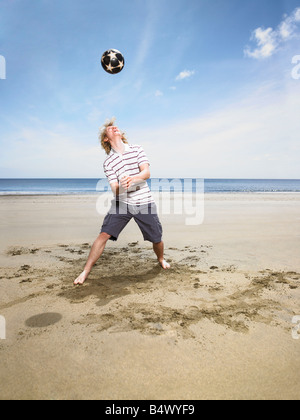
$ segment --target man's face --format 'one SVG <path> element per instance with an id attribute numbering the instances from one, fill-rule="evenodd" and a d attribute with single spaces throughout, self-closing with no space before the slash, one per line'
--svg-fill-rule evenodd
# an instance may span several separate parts
<path id="1" fill-rule="evenodd" d="M 118 127 L 114 126 L 108 126 L 106 130 L 107 141 L 110 142 L 110 141 L 115 139 L 123 137 Z"/>

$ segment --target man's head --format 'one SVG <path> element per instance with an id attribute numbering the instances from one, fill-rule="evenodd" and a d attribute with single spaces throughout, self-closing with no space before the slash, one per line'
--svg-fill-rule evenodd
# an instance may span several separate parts
<path id="1" fill-rule="evenodd" d="M 122 143 L 128 144 L 127 140 L 125 136 L 125 133 L 121 132 L 115 124 L 115 118 L 113 118 L 109 120 L 101 127 L 99 137 L 99 139 L 103 148 L 107 154 L 109 154 L 111 150 L 111 141 L 115 139 L 119 138 L 124 142 Z"/>

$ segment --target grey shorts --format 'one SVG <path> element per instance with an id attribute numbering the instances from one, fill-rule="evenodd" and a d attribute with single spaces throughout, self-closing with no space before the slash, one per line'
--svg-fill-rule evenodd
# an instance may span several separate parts
<path id="1" fill-rule="evenodd" d="M 154 243 L 158 243 L 162 241 L 162 226 L 158 217 L 155 203 L 137 206 L 128 205 L 113 199 L 111 208 L 105 218 L 102 226 L 101 233 L 106 233 L 111 236 L 110 240 L 117 241 L 120 234 L 130 221 L 133 218 L 139 227 L 143 235 L 144 240 Z"/>

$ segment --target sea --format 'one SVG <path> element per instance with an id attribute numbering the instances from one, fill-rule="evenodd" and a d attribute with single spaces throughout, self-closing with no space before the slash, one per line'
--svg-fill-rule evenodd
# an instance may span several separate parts
<path id="1" fill-rule="evenodd" d="M 148 181 L 149 188 L 154 192 L 164 191 L 185 192 L 203 192 L 203 188 L 206 194 L 215 193 L 286 193 L 291 192 L 296 193 L 300 193 L 300 180 L 276 179 L 203 179 L 180 178 L 176 179 L 168 178 L 153 178 Z M 98 194 L 102 192 L 109 191 L 109 185 L 106 179 L 85 178 L 79 179 L 62 179 L 64 178 L 56 179 L 49 178 L 43 179 L 39 178 L 29 179 L 15 179 L 2 178 L 0 181 L 0 196 L 7 195 L 86 195 Z"/>

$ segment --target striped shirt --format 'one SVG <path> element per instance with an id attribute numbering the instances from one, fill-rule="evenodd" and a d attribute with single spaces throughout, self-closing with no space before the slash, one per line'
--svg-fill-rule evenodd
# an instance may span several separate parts
<path id="1" fill-rule="evenodd" d="M 120 183 L 121 179 L 126 175 L 131 177 L 139 175 L 140 171 L 140 165 L 145 164 L 150 164 L 146 155 L 142 147 L 138 145 L 131 145 L 125 144 L 125 151 L 123 155 L 112 149 L 109 155 L 103 165 L 105 174 L 110 184 L 115 183 Z M 146 180 L 137 184 L 135 184 L 126 192 L 118 196 L 119 200 L 127 204 L 134 205 L 142 205 L 152 203 L 154 202 L 154 200 Z"/>

